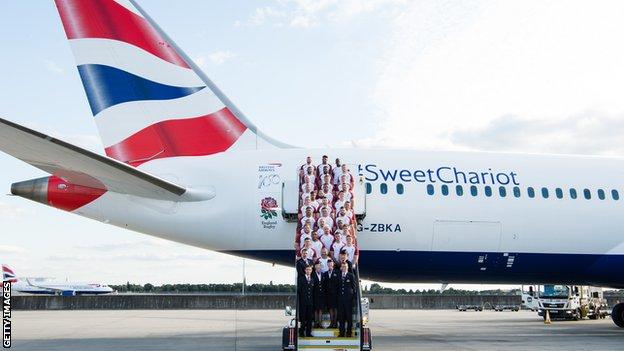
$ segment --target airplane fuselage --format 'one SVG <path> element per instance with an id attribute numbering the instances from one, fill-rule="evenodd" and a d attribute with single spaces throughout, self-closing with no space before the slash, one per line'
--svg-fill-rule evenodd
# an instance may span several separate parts
<path id="1" fill-rule="evenodd" d="M 214 191 L 215 197 L 207 201 L 177 202 L 154 200 L 109 192 L 74 212 L 122 227 L 191 245 L 274 263 L 291 266 L 294 259 L 293 244 L 297 224 L 285 220 L 281 214 L 283 205 L 299 194 L 287 191 L 283 184 L 296 181 L 298 168 L 308 154 L 318 161 L 323 154 L 343 160 L 362 184 L 361 191 L 365 191 L 365 217 L 358 227 L 358 239 L 361 250 L 360 271 L 364 278 L 392 282 L 569 283 L 619 287 L 624 286 L 624 220 L 621 214 L 624 192 L 622 185 L 623 159 L 600 157 L 523 155 L 517 154 L 375 150 L 329 150 L 278 149 L 224 153 L 199 159 L 173 158 L 149 162 L 141 166 L 142 170 L 194 189 Z M 267 197 L 273 197 L 278 203 L 277 216 L 262 217 L 260 202 Z M 188 169 L 183 178 L 158 171 L 163 169 Z"/>

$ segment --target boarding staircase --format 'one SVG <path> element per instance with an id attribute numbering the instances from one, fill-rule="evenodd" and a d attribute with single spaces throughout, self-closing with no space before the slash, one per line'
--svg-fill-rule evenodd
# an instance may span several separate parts
<path id="1" fill-rule="evenodd" d="M 299 337 L 299 315 L 298 310 L 299 300 L 297 295 L 293 321 L 284 329 L 283 338 L 283 350 L 325 351 L 330 350 L 340 351 L 349 350 L 372 351 L 372 343 L 370 331 L 367 326 L 368 318 L 368 299 L 362 297 L 362 290 L 360 282 L 359 265 L 356 265 L 353 272 L 356 278 L 356 296 L 353 305 L 353 332 L 351 337 L 339 337 L 339 328 L 330 328 L 331 321 L 329 313 L 324 313 L 321 328 L 312 328 L 312 337 Z M 300 210 L 303 205 L 299 191 L 295 191 L 298 200 L 290 202 L 297 204 L 296 211 L 283 210 L 283 217 L 288 221 L 292 222 L 297 221 L 295 236 L 295 243 L 297 243 L 302 228 L 299 219 L 302 214 Z M 363 182 L 361 178 L 353 191 L 355 196 L 352 205 L 358 201 L 364 202 L 358 206 L 353 206 L 357 223 L 365 217 L 365 197 L 359 197 L 365 191 Z M 297 177 L 296 188 L 300 190 L 303 179 L 298 172 Z M 299 250 L 295 249 L 295 262 L 300 257 Z M 298 278 L 297 273 L 295 270 L 295 281 L 297 286 Z M 282 203 L 284 203 L 284 196 L 286 192 L 282 191 Z M 358 245 L 356 236 L 354 245 Z M 354 236 L 358 232 L 354 229 Z"/>
<path id="2" fill-rule="evenodd" d="M 360 350 L 367 351 L 372 349 L 372 344 L 370 338 L 370 330 L 366 326 L 362 306 L 361 290 L 359 281 L 357 285 L 358 288 L 352 316 L 353 320 L 353 333 L 352 337 L 339 337 L 339 330 L 336 328 L 313 328 L 312 333 L 312 337 L 297 337 L 295 350 L 319 351 L 336 350 Z M 323 326 L 326 327 L 330 325 L 330 318 L 329 314 L 323 314 Z M 354 272 L 355 275 L 359 277 L 359 272 Z"/>

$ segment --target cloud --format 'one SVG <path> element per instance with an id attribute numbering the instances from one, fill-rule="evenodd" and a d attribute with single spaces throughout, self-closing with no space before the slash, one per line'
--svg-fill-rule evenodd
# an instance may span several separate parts
<path id="1" fill-rule="evenodd" d="M 164 252 L 160 251 L 158 252 L 141 252 L 108 254 L 95 254 L 73 253 L 54 254 L 47 257 L 48 260 L 55 261 L 104 261 L 108 262 L 113 261 L 170 261 L 174 260 L 179 261 L 214 260 L 210 253 L 184 253 Z"/>
<path id="2" fill-rule="evenodd" d="M 193 61 L 201 68 L 206 69 L 208 65 L 208 63 L 212 63 L 214 65 L 220 65 L 236 57 L 236 54 L 228 50 L 219 50 L 206 55 L 207 54 L 200 54 L 193 57 Z"/>
<path id="3" fill-rule="evenodd" d="M 161 248 L 169 246 L 173 246 L 178 245 L 166 240 L 158 239 L 146 239 L 148 240 L 134 241 L 128 241 L 112 243 L 108 243 L 88 245 L 81 245 L 75 246 L 76 249 L 85 250 L 104 251 L 108 252 L 122 250 L 135 250 L 155 248 Z"/>
<path id="4" fill-rule="evenodd" d="M 53 61 L 48 59 L 42 59 L 45 68 L 50 72 L 56 74 L 61 75 L 65 73 L 65 71 Z"/>
<path id="5" fill-rule="evenodd" d="M 546 120 L 524 119 L 511 115 L 503 116 L 493 120 L 482 128 L 453 131 L 449 136 L 450 140 L 458 146 L 476 150 L 488 150 L 534 152 L 607 155 L 624 155 L 624 143 L 621 138 L 624 133 L 624 114 L 610 115 L 603 112 L 587 111 L 570 117 L 556 120 Z"/>
<path id="6" fill-rule="evenodd" d="M 395 16 L 399 14 L 398 10 L 408 2 L 405 0 L 278 0 L 275 6 L 268 6 L 256 8 L 246 21 L 236 21 L 235 26 L 257 26 L 267 24 L 272 24 L 276 26 L 288 26 L 300 28 L 307 28 L 325 23 L 333 23 L 349 21 L 358 16 L 365 14 L 375 14 L 382 17 Z"/>
<path id="7" fill-rule="evenodd" d="M 227 61 L 237 56 L 232 52 L 230 51 L 217 51 L 208 55 L 209 60 L 215 64 L 222 64 Z"/>
<path id="8" fill-rule="evenodd" d="M 624 31 L 624 25 L 616 14 L 624 10 L 624 3 L 604 3 L 582 11 L 573 4 L 535 1 L 482 2 L 462 1 L 410 2 L 401 14 L 392 19 L 391 30 L 376 61 L 376 78 L 371 90 L 376 126 L 374 134 L 360 140 L 344 142 L 349 145 L 431 149 L 479 149 L 547 152 L 621 154 L 620 142 L 610 132 L 621 131 L 619 120 L 624 112 L 624 100 L 620 97 L 624 84 L 624 49 L 613 45 Z"/>

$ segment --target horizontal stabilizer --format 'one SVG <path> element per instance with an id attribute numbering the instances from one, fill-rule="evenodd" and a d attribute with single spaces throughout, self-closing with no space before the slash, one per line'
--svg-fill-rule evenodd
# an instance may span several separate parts
<path id="1" fill-rule="evenodd" d="M 125 194 L 164 200 L 180 201 L 187 191 L 184 187 L 172 183 L 154 176 L 121 162 L 106 156 L 95 153 L 17 124 L 0 118 L 0 150 L 42 170 L 63 179 L 72 184 Z"/>

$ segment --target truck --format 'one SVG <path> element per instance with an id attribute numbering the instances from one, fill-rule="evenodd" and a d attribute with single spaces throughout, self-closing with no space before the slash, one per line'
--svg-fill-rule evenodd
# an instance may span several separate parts
<path id="1" fill-rule="evenodd" d="M 594 319 L 602 319 L 609 315 L 607 304 L 601 288 L 588 286 L 570 285 L 561 285 L 549 284 L 547 285 L 538 285 L 537 290 L 529 289 L 529 293 L 527 297 L 531 297 L 537 301 L 537 307 L 538 315 L 545 319 L 547 318 L 547 311 L 551 319 L 563 319 L 580 320 L 585 318 Z"/>

